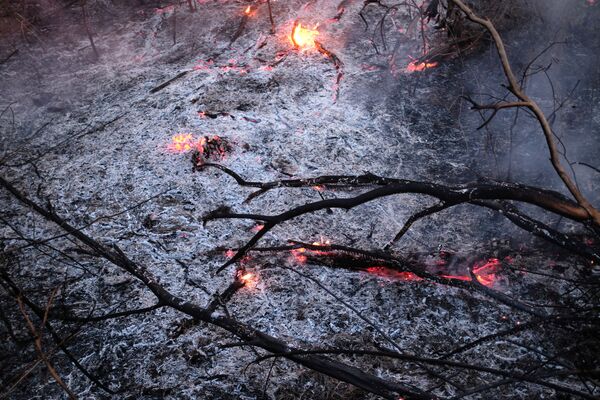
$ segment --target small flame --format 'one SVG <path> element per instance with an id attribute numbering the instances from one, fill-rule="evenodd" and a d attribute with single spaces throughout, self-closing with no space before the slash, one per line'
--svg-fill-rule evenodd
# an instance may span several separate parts
<path id="1" fill-rule="evenodd" d="M 312 242 L 312 245 L 315 246 L 329 246 L 331 245 L 331 241 L 328 239 L 326 239 L 326 240 L 321 237 L 322 238 L 318 241 L 316 241 Z"/>
<path id="2" fill-rule="evenodd" d="M 312 29 L 308 28 L 304 28 L 301 23 L 296 23 L 298 24 L 294 24 L 290 38 L 294 46 L 302 50 L 308 50 L 312 49 L 316 47 L 315 42 L 315 37 L 320 33 L 316 30 L 317 26 Z"/>
<path id="3" fill-rule="evenodd" d="M 249 6 L 245 9 L 244 13 L 247 15 L 250 15 L 252 11 L 252 10 L 251 6 Z"/>
<path id="4" fill-rule="evenodd" d="M 406 68 L 406 72 L 410 73 L 415 72 L 420 72 L 425 70 L 426 69 L 433 68 L 437 66 L 439 64 L 436 62 L 427 63 L 429 62 L 423 62 L 411 61 Z"/>
<path id="5" fill-rule="evenodd" d="M 170 152 L 177 153 L 184 153 L 192 150 L 195 146 L 193 135 L 185 133 L 183 134 L 177 134 L 172 137 L 172 142 L 169 144 L 168 149 Z"/>
<path id="6" fill-rule="evenodd" d="M 490 287 L 495 283 L 496 279 L 496 274 L 501 265 L 501 261 L 496 258 L 490 258 L 484 263 L 477 263 L 473 268 L 473 273 L 476 277 L 477 281 L 483 285 Z"/>
<path id="7" fill-rule="evenodd" d="M 256 287 L 258 283 L 258 277 L 254 273 L 242 271 L 238 271 L 237 274 L 237 279 L 242 283 L 244 287 L 252 289 Z"/>

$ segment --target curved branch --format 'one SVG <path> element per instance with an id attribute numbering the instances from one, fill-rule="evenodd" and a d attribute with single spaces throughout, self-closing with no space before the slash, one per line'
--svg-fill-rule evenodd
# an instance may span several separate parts
<path id="1" fill-rule="evenodd" d="M 551 126 L 539 105 L 525 93 L 523 89 L 519 84 L 512 70 L 504 44 L 498 32 L 491 21 L 478 16 L 461 0 L 451 0 L 453 4 L 459 7 L 469 20 L 484 27 L 491 35 L 501 62 L 505 77 L 507 78 L 509 84 L 508 89 L 522 102 L 524 107 L 528 109 L 534 114 L 542 129 L 550 155 L 550 159 L 553 167 L 569 191 L 576 200 L 578 204 L 586 210 L 589 219 L 593 221 L 595 225 L 600 225 L 600 212 L 585 198 L 560 161 L 560 154 L 557 148 L 554 135 Z"/>
<path id="2" fill-rule="evenodd" d="M 325 209 L 339 208 L 348 210 L 365 203 L 388 196 L 407 193 L 428 195 L 436 198 L 443 202 L 454 204 L 471 203 L 481 200 L 511 200 L 529 203 L 576 221 L 583 221 L 588 219 L 588 212 L 576 203 L 555 192 L 528 186 L 505 183 L 493 184 L 481 184 L 452 187 L 433 183 L 404 180 L 397 181 L 371 190 L 354 197 L 344 198 L 328 199 L 302 205 L 276 215 L 267 215 L 221 212 L 213 212 L 204 217 L 204 221 L 219 219 L 253 219 L 265 221 L 263 228 L 259 231 L 229 260 L 219 268 L 218 272 L 241 259 L 265 234 L 278 225 L 302 215 Z"/>

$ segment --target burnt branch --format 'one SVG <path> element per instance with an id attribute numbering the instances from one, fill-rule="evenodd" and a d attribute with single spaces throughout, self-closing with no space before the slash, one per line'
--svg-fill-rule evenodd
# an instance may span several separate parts
<path id="1" fill-rule="evenodd" d="M 383 186 L 371 190 L 354 197 L 330 199 L 305 204 L 276 215 L 232 213 L 228 211 L 210 213 L 204 217 L 204 222 L 219 219 L 251 219 L 265 222 L 264 226 L 229 260 L 220 268 L 218 272 L 241 259 L 264 235 L 278 225 L 302 215 L 326 209 L 350 209 L 383 197 L 401 194 L 422 194 L 436 198 L 442 202 L 453 205 L 468 203 L 488 207 L 480 201 L 491 200 L 511 200 L 535 205 L 553 213 L 581 222 L 588 220 L 587 210 L 559 193 L 529 186 L 507 183 L 478 183 L 452 187 L 435 183 L 403 180 L 391 180 L 370 175 L 365 176 L 321 177 L 311 179 L 282 181 L 271 183 L 247 182 L 237 174 L 229 172 L 242 186 L 261 187 L 261 193 L 274 187 L 287 186 L 299 187 L 312 186 L 316 181 L 326 185 L 336 182 L 345 184 L 354 180 L 365 182 L 388 183 Z M 534 229 L 540 237 L 551 238 L 554 243 L 561 244 L 566 237 L 547 235 L 542 226 L 534 224 L 532 220 L 526 217 L 520 218 L 520 214 L 513 210 L 504 210 L 501 206 L 491 205 L 510 217 L 511 221 L 519 221 L 517 225 L 527 229 Z M 566 248 L 574 248 L 600 261 L 600 256 L 594 252 L 590 253 L 568 239 Z"/>
<path id="2" fill-rule="evenodd" d="M 420 363 L 459 369 L 471 370 L 509 378 L 516 382 L 528 382 L 553 389 L 559 392 L 573 395 L 592 400 L 597 399 L 594 395 L 575 390 L 569 387 L 553 383 L 543 379 L 559 376 L 565 376 L 578 375 L 584 372 L 592 376 L 598 375 L 600 371 L 557 370 L 550 370 L 533 374 L 529 373 L 521 373 L 513 371 L 506 371 L 481 365 L 471 364 L 455 361 L 424 357 L 412 354 L 393 352 L 395 351 L 341 349 L 334 348 L 332 349 L 300 350 L 297 354 L 319 354 L 352 355 L 359 355 L 391 358 L 411 363 Z M 286 356 L 283 354 L 271 354 L 260 357 L 253 362 L 257 363 L 275 357 Z"/>

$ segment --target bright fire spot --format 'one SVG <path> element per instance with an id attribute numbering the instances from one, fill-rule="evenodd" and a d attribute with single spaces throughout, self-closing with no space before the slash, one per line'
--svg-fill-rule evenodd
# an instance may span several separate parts
<path id="1" fill-rule="evenodd" d="M 325 190 L 325 186 L 323 185 L 314 185 L 316 186 L 311 187 L 315 190 L 319 192 L 324 192 Z"/>
<path id="2" fill-rule="evenodd" d="M 412 61 L 406 68 L 406 72 L 412 73 L 413 72 L 418 72 L 423 71 L 426 69 L 433 68 L 437 66 L 439 64 L 436 62 L 430 62 L 432 63 L 423 62 Z"/>
<path id="3" fill-rule="evenodd" d="M 305 248 L 297 248 L 299 249 L 295 249 L 291 250 L 291 253 L 295 262 L 296 262 L 300 264 L 305 264 L 307 261 L 307 256 L 303 254 L 307 252 Z"/>
<path id="4" fill-rule="evenodd" d="M 230 249 L 226 251 L 225 256 L 228 258 L 233 258 L 233 257 L 235 254 L 235 252 L 231 249 Z"/>
<path id="5" fill-rule="evenodd" d="M 316 30 L 317 26 L 312 29 L 308 28 L 304 28 L 301 23 L 296 23 L 298 24 L 294 24 L 290 38 L 294 46 L 302 50 L 307 50 L 315 48 L 315 38 L 320 33 Z"/>
<path id="6" fill-rule="evenodd" d="M 258 282 L 258 278 L 254 273 L 248 272 L 244 272 L 240 271 L 237 273 L 237 277 L 245 287 L 250 288 L 255 288 Z"/>
<path id="7" fill-rule="evenodd" d="M 320 241 L 316 241 L 311 244 L 314 246 L 327 246 L 331 245 L 331 241 L 329 239 L 325 240 L 322 238 L 321 237 Z"/>
<path id="8" fill-rule="evenodd" d="M 496 281 L 496 275 L 501 265 L 501 261 L 495 258 L 491 258 L 483 262 L 478 262 L 474 265 L 472 270 L 478 282 L 484 285 L 489 287 L 493 286 Z M 471 277 L 466 275 L 440 275 L 444 278 L 466 281 L 471 281 Z"/>
<path id="9" fill-rule="evenodd" d="M 473 273 L 478 281 L 481 284 L 489 287 L 493 285 L 496 279 L 496 274 L 501 266 L 501 262 L 496 258 L 492 258 L 482 263 L 476 263 L 473 268 Z"/>
<path id="10" fill-rule="evenodd" d="M 250 15 L 252 11 L 251 6 L 249 6 L 245 9 L 244 13 L 247 15 Z"/>
<path id="11" fill-rule="evenodd" d="M 187 152 L 191 150 L 195 147 L 194 139 L 192 134 L 177 134 L 172 137 L 172 142 L 169 144 L 168 149 L 170 152 L 179 153 L 183 153 Z"/>
<path id="12" fill-rule="evenodd" d="M 368 273 L 388 280 L 401 281 L 419 281 L 423 279 L 411 272 L 405 271 L 398 271 L 382 266 L 374 266 L 372 267 L 368 267 L 366 270 Z"/>

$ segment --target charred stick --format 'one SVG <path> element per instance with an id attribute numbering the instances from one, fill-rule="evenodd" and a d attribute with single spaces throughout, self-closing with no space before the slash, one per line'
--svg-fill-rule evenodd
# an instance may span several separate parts
<path id="1" fill-rule="evenodd" d="M 523 323 L 507 329 L 484 336 L 474 340 L 451 351 L 446 353 L 439 358 L 443 359 L 448 358 L 456 354 L 461 353 L 478 346 L 481 344 L 504 337 L 513 335 L 542 325 L 553 324 L 559 327 L 569 322 L 578 322 L 582 324 L 588 323 L 597 325 L 600 321 L 597 319 L 579 316 L 551 316 L 546 318 L 535 318 L 528 322 Z"/>
<path id="2" fill-rule="evenodd" d="M 341 60 L 333 53 L 327 49 L 319 42 L 315 40 L 314 42 L 317 49 L 323 55 L 331 60 L 336 70 L 337 75 L 336 80 L 334 87 L 334 99 L 337 99 L 339 92 L 339 86 L 341 81 L 343 77 L 343 64 Z"/>
<path id="3" fill-rule="evenodd" d="M 231 39 L 228 46 L 229 47 L 241 36 L 243 32 L 248 21 L 249 17 L 247 14 L 244 14 L 241 20 L 237 30 L 234 35 Z"/>
<path id="4" fill-rule="evenodd" d="M 267 0 L 267 4 L 269 16 L 271 27 L 270 33 L 273 34 L 275 33 L 275 25 L 272 10 L 271 1 L 269 0 Z"/>
<path id="5" fill-rule="evenodd" d="M 150 90 L 150 93 L 155 93 L 163 89 L 175 81 L 181 78 L 193 70 L 184 70 L 178 74 L 174 77 Z"/>
<path id="6" fill-rule="evenodd" d="M 213 300 L 206 306 L 206 310 L 211 313 L 215 311 L 219 305 L 223 305 L 229 301 L 238 290 L 245 286 L 245 284 L 240 277 L 241 270 L 236 273 L 234 280 L 221 294 L 217 294 Z"/>
<path id="7" fill-rule="evenodd" d="M 538 310 L 531 306 L 522 302 L 518 301 L 507 295 L 498 291 L 492 289 L 480 283 L 478 278 L 475 274 L 471 268 L 470 272 L 471 278 L 471 283 L 481 292 L 508 306 L 535 316 L 542 318 L 546 318 L 547 316 L 546 312 Z"/>
<path id="8" fill-rule="evenodd" d="M 566 393 L 592 400 L 597 399 L 593 395 L 578 391 L 566 386 L 562 386 L 554 383 L 542 380 L 545 377 L 577 375 L 581 372 L 575 370 L 557 371 L 551 371 L 547 373 L 535 375 L 513 371 L 507 371 L 495 368 L 479 365 L 449 360 L 417 356 L 412 354 L 381 350 L 358 350 L 333 348 L 331 349 L 305 350 L 298 351 L 298 354 L 326 354 L 349 355 L 359 355 L 391 358 L 407 362 L 420 363 L 452 368 L 476 371 L 509 378 L 519 382 L 527 382 L 554 389 L 559 392 Z M 269 354 L 260 357 L 253 361 L 253 363 L 258 363 L 271 358 L 285 356 L 282 354 Z"/>
<path id="9" fill-rule="evenodd" d="M 89 26 L 89 23 L 86 10 L 85 8 L 86 2 L 87 1 L 83 0 L 80 3 L 81 5 L 83 20 L 87 35 L 90 42 L 90 44 L 97 59 L 101 58 L 100 57 L 98 51 L 93 40 L 93 36 Z"/>
<path id="10" fill-rule="evenodd" d="M 445 209 L 453 206 L 455 204 L 442 202 L 433 206 L 429 207 L 414 214 L 407 220 L 401 229 L 392 240 L 392 241 L 385 246 L 383 250 L 387 250 L 393 245 L 401 239 L 415 222 L 427 216 L 432 215 L 441 211 Z"/>
<path id="11" fill-rule="evenodd" d="M 563 233 L 556 230 L 540 221 L 535 220 L 519 211 L 515 206 L 505 202 L 483 201 L 477 201 L 473 203 L 496 211 L 508 219 L 514 224 L 540 238 L 557 245 L 560 247 L 598 263 L 600 262 L 600 254 L 591 247 L 582 243 Z"/>
<path id="12" fill-rule="evenodd" d="M 320 186 L 331 187 L 348 187 L 382 185 L 386 185 L 400 181 L 396 179 L 380 177 L 369 173 L 357 176 L 343 175 L 320 176 L 315 178 L 297 179 L 289 179 L 266 182 L 248 181 L 232 170 L 219 164 L 207 163 L 195 166 L 195 170 L 201 170 L 207 167 L 219 169 L 236 180 L 237 184 L 241 186 L 258 188 L 261 189 L 249 195 L 244 202 L 246 203 L 270 190 L 283 187 L 292 187 L 296 188 Z"/>
<path id="13" fill-rule="evenodd" d="M 6 57 L 2 60 L 0 61 L 0 65 L 1 65 L 9 61 L 10 59 L 11 58 L 18 53 L 19 50 L 17 49 L 15 49 Z"/>

